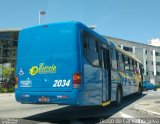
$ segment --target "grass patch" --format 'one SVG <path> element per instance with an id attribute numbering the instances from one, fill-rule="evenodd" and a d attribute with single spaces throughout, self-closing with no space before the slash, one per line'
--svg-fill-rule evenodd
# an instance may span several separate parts
<path id="1" fill-rule="evenodd" d="M 0 92 L 3 93 L 12 93 L 16 90 L 13 88 L 0 88 Z"/>

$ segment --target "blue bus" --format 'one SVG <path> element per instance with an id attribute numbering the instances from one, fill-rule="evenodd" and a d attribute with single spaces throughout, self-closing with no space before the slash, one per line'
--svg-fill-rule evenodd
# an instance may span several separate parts
<path id="1" fill-rule="evenodd" d="M 18 43 L 18 51 L 16 71 L 17 79 L 17 84 L 15 96 L 17 101 L 22 103 L 35 104 L 48 104 L 71 105 L 83 106 L 100 105 L 108 105 L 111 101 L 115 101 L 119 105 L 123 97 L 131 94 L 136 93 L 141 94 L 142 90 L 142 73 L 143 67 L 140 61 L 132 55 L 126 52 L 117 46 L 113 43 L 89 28 L 83 24 L 79 22 L 60 22 L 62 23 L 57 23 L 42 25 L 24 29 L 20 31 Z"/>

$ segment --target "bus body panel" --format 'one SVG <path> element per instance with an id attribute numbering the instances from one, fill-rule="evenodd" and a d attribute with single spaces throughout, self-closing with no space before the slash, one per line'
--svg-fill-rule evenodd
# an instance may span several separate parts
<path id="1" fill-rule="evenodd" d="M 83 104 L 90 105 L 100 105 L 102 102 L 102 69 L 98 68 L 96 68 L 91 65 L 84 59 L 84 92 L 83 90 L 85 97 L 84 95 L 84 99 L 85 103 Z"/>
<path id="2" fill-rule="evenodd" d="M 109 59 L 112 57 L 110 51 L 111 47 L 112 49 L 130 57 L 136 61 L 139 62 L 138 60 L 119 49 L 115 45 L 82 24 L 77 22 L 67 22 L 63 23 L 59 23 L 46 25 L 41 25 L 33 28 L 25 29 L 20 32 L 18 48 L 18 55 L 17 62 L 16 73 L 19 79 L 18 82 L 18 87 L 16 90 L 16 99 L 18 102 L 29 103 L 51 103 L 58 104 L 77 105 L 81 106 L 92 105 L 100 105 L 104 102 L 116 100 L 117 87 L 120 85 L 122 86 L 122 95 L 125 96 L 132 94 L 138 91 L 138 86 L 142 79 L 138 73 L 134 72 L 122 71 L 118 68 L 114 69 L 111 67 L 105 70 L 102 66 L 97 67 L 92 65 L 86 58 L 84 54 L 83 37 L 83 31 L 87 32 L 90 36 L 94 36 L 98 41 L 99 49 L 103 48 L 103 49 L 107 50 Z M 80 72 L 81 80 L 80 87 L 76 88 L 73 88 L 73 75 Z M 102 61 L 102 56 L 100 50 L 96 53 L 98 54 L 98 59 Z M 112 67 L 113 63 L 111 59 L 108 65 Z M 108 96 L 106 101 L 103 100 L 106 93 Z M 114 63 L 118 64 L 118 59 L 117 57 Z M 107 87 L 105 91 L 104 86 Z M 94 55 L 92 56 L 94 60 Z M 107 73 L 111 73 L 110 75 Z M 111 85 L 109 88 L 109 84 Z"/>
<path id="3" fill-rule="evenodd" d="M 51 91 L 53 92 L 37 92 L 39 91 L 35 92 L 36 91 L 32 92 L 22 92 L 18 90 L 16 92 L 16 100 L 19 102 L 27 104 L 51 104 L 55 103 L 53 104 L 68 105 L 81 105 L 81 100 L 79 94 L 80 94 L 79 91 L 75 90 L 73 90 L 70 92 L 55 92 Z M 39 100 L 43 98 L 47 98 L 47 101 L 41 101 Z"/>
<path id="4" fill-rule="evenodd" d="M 56 24 L 44 25 L 31 28 L 22 30 L 19 37 L 18 53 L 17 62 L 16 73 L 18 77 L 18 87 L 16 90 L 16 97 L 19 102 L 23 102 L 22 97 L 24 94 L 32 96 L 32 93 L 36 92 L 37 98 L 38 100 L 38 92 L 40 97 L 44 94 L 48 97 L 47 92 L 52 92 L 55 96 L 59 94 L 59 92 L 63 92 L 67 94 L 75 96 L 74 101 L 77 99 L 77 96 L 81 97 L 78 92 L 73 92 L 72 81 L 72 76 L 76 73 L 80 73 L 82 72 L 80 64 L 80 55 L 79 40 L 77 36 L 77 25 L 73 23 L 63 24 Z M 56 103 L 55 101 L 51 101 L 49 102 Z M 78 93 L 78 96 L 74 95 Z M 66 97 L 69 98 L 69 96 Z"/>
<path id="5" fill-rule="evenodd" d="M 111 87 L 111 101 L 115 101 L 116 99 L 116 94 L 117 86 L 120 82 L 119 73 L 118 74 L 117 70 L 113 69 L 111 71 L 111 82 L 112 80 Z"/>

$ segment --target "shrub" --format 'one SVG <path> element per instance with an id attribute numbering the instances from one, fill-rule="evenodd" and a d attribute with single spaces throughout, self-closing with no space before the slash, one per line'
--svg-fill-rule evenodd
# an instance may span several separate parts
<path id="1" fill-rule="evenodd" d="M 13 88 L 0 88 L 0 92 L 3 93 L 10 93 L 14 92 L 15 89 Z"/>

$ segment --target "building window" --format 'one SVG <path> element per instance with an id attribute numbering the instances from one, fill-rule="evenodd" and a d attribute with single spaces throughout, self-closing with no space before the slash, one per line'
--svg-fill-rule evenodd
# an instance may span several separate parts
<path id="1" fill-rule="evenodd" d="M 145 52 L 146 56 L 148 52 L 146 50 Z"/>
<path id="2" fill-rule="evenodd" d="M 160 66 L 160 62 L 156 62 L 156 65 Z"/>
<path id="3" fill-rule="evenodd" d="M 156 57 L 157 56 L 160 56 L 160 52 L 155 52 Z"/>
<path id="4" fill-rule="evenodd" d="M 160 72 L 156 72 L 157 76 L 160 76 Z"/>
<path id="5" fill-rule="evenodd" d="M 123 50 L 130 52 L 134 51 L 132 49 L 132 48 L 124 46 L 123 45 Z"/>
<path id="6" fill-rule="evenodd" d="M 152 66 L 153 65 L 153 61 L 151 61 Z"/>
<path id="7" fill-rule="evenodd" d="M 146 72 L 146 75 L 148 75 L 148 72 Z"/>

